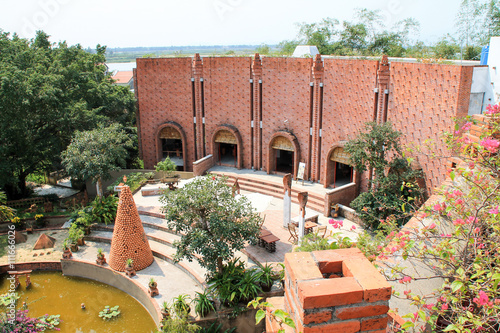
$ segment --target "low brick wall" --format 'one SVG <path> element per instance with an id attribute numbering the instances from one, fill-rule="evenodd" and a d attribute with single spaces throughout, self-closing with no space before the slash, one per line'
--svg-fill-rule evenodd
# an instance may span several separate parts
<path id="1" fill-rule="evenodd" d="M 123 273 L 116 272 L 109 268 L 86 262 L 74 259 L 61 259 L 61 265 L 63 274 L 69 276 L 75 276 L 98 281 L 107 284 L 123 291 L 133 297 L 143 305 L 148 311 L 157 325 L 160 325 L 161 315 L 160 308 L 156 302 L 149 297 L 147 290 L 133 280 L 127 277 Z"/>
<path id="2" fill-rule="evenodd" d="M 195 177 L 204 175 L 210 168 L 214 166 L 214 160 L 213 155 L 208 155 L 203 158 L 198 160 L 193 163 L 193 174 Z"/>
<path id="3" fill-rule="evenodd" d="M 309 252 L 294 252 L 285 254 L 285 285 L 284 308 L 291 316 L 295 323 L 297 332 L 366 332 L 379 333 L 386 332 L 388 321 L 389 300 L 391 296 L 391 287 L 385 279 L 357 248 Z M 268 316 L 266 320 L 266 332 L 277 332 L 277 324 Z"/>
<path id="4" fill-rule="evenodd" d="M 324 211 L 325 216 L 330 216 L 330 210 L 332 204 L 340 204 L 345 206 L 349 206 L 349 205 L 356 197 L 358 193 L 358 187 L 356 183 L 352 183 L 336 188 L 326 192 L 325 197 L 325 213 Z"/>
<path id="5" fill-rule="evenodd" d="M 14 268 L 10 267 L 10 265 L 0 265 L 0 275 L 6 274 L 9 271 L 20 271 L 24 270 L 43 271 L 61 271 L 61 261 L 49 261 L 47 262 L 38 262 L 16 263 L 14 264 Z"/>

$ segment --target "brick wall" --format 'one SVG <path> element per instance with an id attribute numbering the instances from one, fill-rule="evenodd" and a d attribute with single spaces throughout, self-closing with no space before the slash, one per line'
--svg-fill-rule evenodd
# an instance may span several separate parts
<path id="1" fill-rule="evenodd" d="M 426 153 L 441 156 L 449 155 L 442 141 L 441 136 L 445 131 L 452 131 L 454 126 L 453 117 L 462 117 L 467 115 L 473 67 L 464 67 L 452 65 L 406 63 L 392 62 L 391 69 L 388 120 L 392 122 L 395 129 L 403 132 L 402 143 L 411 146 L 423 146 L 425 140 L 431 140 L 436 144 L 430 149 L 423 149 Z M 420 154 L 415 154 L 416 160 L 422 167 L 425 175 L 427 190 L 431 191 L 445 179 L 446 169 L 446 158 L 433 158 Z"/>
<path id="2" fill-rule="evenodd" d="M 10 265 L 0 265 L 0 275 L 6 274 L 9 271 L 21 271 L 25 270 L 42 271 L 61 271 L 61 262 L 59 261 L 53 262 L 50 261 L 46 262 L 34 262 L 20 263 L 16 263 L 14 269 L 11 268 Z"/>
<path id="3" fill-rule="evenodd" d="M 308 252 L 294 252 L 285 254 L 285 285 L 284 308 L 291 316 L 295 323 L 297 332 L 307 333 L 312 332 L 385 332 L 388 322 L 387 313 L 389 309 L 388 302 L 391 296 L 391 287 L 375 268 L 364 256 L 358 248 L 348 249 Z M 274 332 L 273 325 L 271 320 L 267 320 L 266 332 Z"/>
<path id="4" fill-rule="evenodd" d="M 213 141 L 215 133 L 224 125 L 232 126 L 241 137 L 239 166 L 244 168 L 261 167 L 265 170 L 274 167 L 274 156 L 269 156 L 269 144 L 276 132 L 285 130 L 293 134 L 300 149 L 300 160 L 306 162 L 306 178 L 313 177 L 323 183 L 328 182 L 329 176 L 325 174 L 328 156 L 333 146 L 342 146 L 344 141 L 354 138 L 367 122 L 375 119 L 377 75 L 380 62 L 373 60 L 337 59 L 328 58 L 322 59 L 281 58 L 264 57 L 252 66 L 253 57 L 209 57 L 197 59 L 195 69 L 191 58 L 137 59 L 136 88 L 139 97 L 141 145 L 146 168 L 152 168 L 159 159 L 159 147 L 158 130 L 168 122 L 175 122 L 185 135 L 186 157 L 185 170 L 191 170 L 195 157 L 196 143 L 199 150 L 204 145 L 206 154 L 216 154 Z M 438 142 L 442 131 L 451 129 L 453 125 L 452 117 L 467 114 L 473 67 L 451 65 L 417 64 L 393 62 L 390 66 L 388 112 L 387 117 L 404 135 L 403 144 L 422 144 L 428 137 Z M 427 188 L 431 190 L 443 179 L 445 172 L 444 162 L 421 156 L 418 160 L 426 175 Z M 259 116 L 260 93 L 262 96 L 262 130 L 258 129 L 259 123 L 255 122 L 252 135 L 251 120 Z M 198 115 L 205 114 L 205 124 L 201 126 L 198 119 L 196 139 L 193 117 L 194 106 Z M 366 173 L 359 177 L 360 189 L 366 189 L 367 177 Z M 433 153 L 440 154 L 444 153 L 443 145 L 439 143 Z M 323 90 L 323 103 L 319 104 L 319 89 Z M 203 83 L 204 97 L 201 101 L 201 79 Z M 259 79 L 262 79 L 262 91 L 259 90 Z M 256 146 L 262 148 L 252 156 Z M 256 136 L 262 134 L 262 143 Z M 253 89 L 249 79 L 254 79 Z M 318 171 L 311 172 L 311 165 Z M 309 135 L 312 126 L 313 136 Z M 197 152 L 199 157 L 206 156 Z"/>
<path id="5" fill-rule="evenodd" d="M 191 77 L 191 58 L 160 58 L 156 59 L 142 58 L 137 60 L 137 79 L 136 88 L 138 92 L 139 100 L 141 135 L 141 145 L 145 169 L 152 169 L 159 160 L 157 133 L 160 126 L 169 121 L 173 121 L 179 124 L 187 135 L 187 165 L 185 170 L 189 172 L 194 159 L 194 134 Z"/>
<path id="6" fill-rule="evenodd" d="M 195 177 L 204 175 L 208 169 L 209 170 L 214 164 L 214 159 L 212 155 L 209 155 L 193 163 L 193 174 Z"/>

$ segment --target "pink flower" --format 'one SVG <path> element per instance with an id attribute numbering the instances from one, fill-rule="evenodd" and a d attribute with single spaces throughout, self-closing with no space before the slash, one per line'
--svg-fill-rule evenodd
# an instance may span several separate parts
<path id="1" fill-rule="evenodd" d="M 443 210 L 443 207 L 438 203 L 432 208 L 436 211 L 438 211 L 438 212 Z"/>
<path id="2" fill-rule="evenodd" d="M 454 220 L 453 223 L 455 225 L 461 225 L 465 224 L 464 220 L 459 218 L 459 219 Z"/>
<path id="3" fill-rule="evenodd" d="M 490 114 L 488 115 L 500 113 L 500 108 L 498 104 L 494 105 L 489 104 L 486 108 L 485 114 Z"/>
<path id="4" fill-rule="evenodd" d="M 352 225 L 350 229 L 351 231 L 356 230 L 356 226 L 354 225 L 353 226 Z"/>
<path id="5" fill-rule="evenodd" d="M 430 223 L 432 224 L 427 227 L 428 229 L 432 229 L 436 228 L 436 224 L 434 223 Z"/>
<path id="6" fill-rule="evenodd" d="M 492 153 L 495 153 L 500 145 L 500 141 L 494 139 L 489 138 L 482 140 L 480 143 L 480 145 L 484 147 L 484 148 Z"/>
<path id="7" fill-rule="evenodd" d="M 474 302 L 479 305 L 483 306 L 488 304 L 489 300 L 488 296 L 487 295 L 484 291 L 481 290 L 479 293 L 479 298 L 474 298 L 473 301 Z"/>
<path id="8" fill-rule="evenodd" d="M 341 228 L 343 225 L 343 221 L 331 219 L 329 220 L 329 224 L 331 224 L 333 228 L 338 229 L 336 228 Z"/>
<path id="9" fill-rule="evenodd" d="M 470 122 L 466 122 L 462 127 L 461 129 L 465 131 L 466 131 L 470 130 L 472 123 Z"/>
<path id="10" fill-rule="evenodd" d="M 474 233 L 479 234 L 480 230 L 479 226 L 478 228 L 477 226 L 474 230 Z"/>
<path id="11" fill-rule="evenodd" d="M 479 220 L 478 219 L 472 216 L 471 216 L 467 218 L 467 224 L 475 223 Z"/>
<path id="12" fill-rule="evenodd" d="M 451 234 L 444 234 L 444 233 L 439 236 L 446 238 L 450 238 L 451 236 Z"/>
<path id="13" fill-rule="evenodd" d="M 488 211 L 489 214 L 499 214 L 499 206 L 496 206 L 496 207 Z"/>
<path id="14" fill-rule="evenodd" d="M 412 278 L 408 276 L 407 276 L 403 277 L 403 278 L 399 280 L 399 283 L 403 284 L 404 283 L 408 283 L 412 281 Z"/>
<path id="15" fill-rule="evenodd" d="M 448 310 L 449 307 L 447 303 L 443 303 L 445 304 L 442 304 L 441 309 L 443 311 Z"/>

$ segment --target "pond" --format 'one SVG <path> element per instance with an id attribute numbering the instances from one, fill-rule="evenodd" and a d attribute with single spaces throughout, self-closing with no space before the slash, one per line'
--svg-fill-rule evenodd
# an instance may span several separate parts
<path id="1" fill-rule="evenodd" d="M 59 314 L 61 319 L 60 328 L 62 333 L 147 333 L 155 331 L 156 325 L 149 313 L 139 302 L 125 292 L 105 284 L 87 279 L 63 276 L 61 272 L 34 272 L 31 276 L 32 285 L 27 290 L 24 276 L 20 276 L 21 286 L 17 291 L 20 297 L 18 309 L 24 300 L 28 305 L 30 317 L 38 317 L 46 314 L 53 315 Z M 121 311 L 120 317 L 105 321 L 97 315 L 107 305 L 111 307 L 118 305 Z M 5 275 L 1 280 L 0 289 L 0 295 L 8 292 L 9 285 Z M 81 309 L 81 303 L 85 304 L 85 310 Z"/>

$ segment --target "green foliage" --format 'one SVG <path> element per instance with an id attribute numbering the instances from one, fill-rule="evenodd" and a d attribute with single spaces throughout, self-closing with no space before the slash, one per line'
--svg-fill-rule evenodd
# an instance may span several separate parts
<path id="1" fill-rule="evenodd" d="M 70 227 L 68 233 L 68 239 L 71 244 L 76 244 L 78 240 L 84 237 L 84 230 L 80 228 L 77 224 L 73 223 Z"/>
<path id="2" fill-rule="evenodd" d="M 173 302 L 172 305 L 175 312 L 178 318 L 187 317 L 190 311 L 190 307 L 189 303 L 190 299 L 189 295 L 185 294 L 181 294 L 176 297 L 173 298 Z"/>
<path id="3" fill-rule="evenodd" d="M 18 294 L 16 293 L 5 293 L 7 294 L 0 295 L 0 306 L 3 307 L 7 307 L 12 304 L 18 302 L 16 301 L 20 298 Z"/>
<path id="4" fill-rule="evenodd" d="M 262 297 L 258 297 L 250 302 L 249 302 L 247 306 L 258 310 L 255 317 L 256 319 L 256 324 L 259 324 L 266 316 L 268 312 L 272 319 L 276 321 L 279 324 L 280 328 L 277 333 L 284 333 L 285 331 L 283 325 L 289 326 L 291 328 L 295 329 L 296 327 L 294 322 L 289 313 L 286 312 L 280 309 L 270 310 L 270 308 L 273 308 L 273 305 L 267 302 L 262 301 Z"/>
<path id="5" fill-rule="evenodd" d="M 128 126 L 133 124 L 135 117 L 135 107 L 134 96 L 127 88 L 114 85 L 110 75 L 106 73 L 105 60 L 105 48 L 98 45 L 95 53 L 86 52 L 80 45 L 69 46 L 64 42 L 54 44 L 49 41 L 47 34 L 39 31 L 34 39 L 30 40 L 23 39 L 0 30 L 0 47 L 2 51 L 0 58 L 0 141 L 0 187 L 5 189 L 10 199 L 16 199 L 29 193 L 24 181 L 29 174 L 53 170 L 60 167 L 60 153 L 67 147 L 74 132 L 87 130 L 99 124 L 108 124 L 113 121 Z"/>
<path id="6" fill-rule="evenodd" d="M 125 175 L 127 179 L 127 181 L 123 184 L 129 186 L 132 192 L 144 184 L 152 173 L 151 172 L 147 173 L 138 172 L 136 173 L 130 173 Z M 112 192 L 114 191 L 114 187 L 120 185 L 118 184 L 123 183 L 123 177 L 118 177 L 111 185 L 107 187 L 108 192 Z"/>
<path id="7" fill-rule="evenodd" d="M 0 191 L 0 221 L 7 221 L 14 217 L 14 214 L 15 210 L 5 205 L 7 201 L 7 198 L 5 192 Z"/>
<path id="8" fill-rule="evenodd" d="M 271 286 L 273 283 L 275 279 L 275 273 L 273 269 L 273 266 L 266 263 L 265 265 L 261 267 L 261 270 L 257 272 L 259 283 L 263 286 Z"/>
<path id="9" fill-rule="evenodd" d="M 187 316 L 183 317 L 176 317 L 170 316 L 162 321 L 162 327 L 160 332 L 169 333 L 173 332 L 184 333 L 195 333 L 199 331 L 200 327 L 196 324 L 192 324 L 190 319 Z"/>
<path id="10" fill-rule="evenodd" d="M 266 44 L 261 44 L 256 50 L 256 52 L 262 55 L 266 55 L 270 54 L 270 47 Z"/>
<path id="11" fill-rule="evenodd" d="M 294 248 L 293 252 L 309 252 L 316 251 L 337 249 L 344 248 L 349 248 L 353 246 L 352 240 L 348 237 L 343 236 L 339 233 L 334 233 L 328 238 L 324 238 L 316 233 L 309 233 L 311 234 L 305 235 L 300 245 Z"/>
<path id="12" fill-rule="evenodd" d="M 215 308 L 213 302 L 210 298 L 208 293 L 207 292 L 201 293 L 196 291 L 196 295 L 193 301 L 195 305 L 195 312 L 201 317 L 205 317 L 209 312 L 214 311 L 215 311 Z"/>
<path id="13" fill-rule="evenodd" d="M 364 132 L 359 133 L 357 137 L 347 143 L 344 149 L 350 156 L 351 163 L 358 172 L 373 170 L 374 177 L 370 181 L 371 191 L 363 193 L 351 202 L 351 207 L 355 209 L 367 227 L 372 228 L 377 228 L 381 222 L 390 217 L 395 219 L 399 225 L 404 224 L 412 215 L 422 198 L 423 189 L 419 189 L 416 183 L 417 178 L 421 177 L 421 171 L 412 169 L 408 160 L 403 158 L 402 150 L 399 143 L 400 132 L 393 130 L 390 122 L 379 124 L 370 121 L 366 126 Z"/>
<path id="14" fill-rule="evenodd" d="M 121 312 L 119 309 L 119 307 L 118 305 L 113 307 L 107 306 L 101 311 L 99 313 L 99 317 L 103 319 L 104 320 L 110 320 L 119 316 Z"/>
<path id="15" fill-rule="evenodd" d="M 248 300 L 254 298 L 262 291 L 260 285 L 260 276 L 256 269 L 245 269 L 244 263 L 239 260 L 239 258 L 237 258 L 224 265 L 223 269 L 212 276 L 207 282 L 209 292 L 217 296 L 224 305 L 235 305 L 239 302 L 248 302 Z"/>
<path id="16" fill-rule="evenodd" d="M 114 195 L 110 195 L 106 197 L 97 197 L 93 200 L 91 204 L 92 210 L 92 220 L 96 223 L 112 224 L 115 220 L 118 206 L 119 199 Z"/>
<path id="17" fill-rule="evenodd" d="M 95 183 L 102 178 L 109 179 L 111 171 L 115 171 L 126 166 L 127 148 L 131 146 L 131 140 L 128 135 L 124 132 L 121 125 L 116 123 L 107 127 L 101 126 L 93 130 L 82 132 L 77 131 L 73 137 L 67 149 L 61 154 L 62 158 L 62 162 L 68 173 L 73 177 L 85 180 L 91 180 Z"/>
<path id="18" fill-rule="evenodd" d="M 172 177 L 174 174 L 177 168 L 176 164 L 167 156 L 164 161 L 159 162 L 155 165 L 155 169 L 158 173 L 160 171 L 164 171 L 166 175 L 166 177 Z"/>
<path id="19" fill-rule="evenodd" d="M 164 205 L 163 210 L 169 228 L 174 229 L 181 234 L 181 239 L 173 243 L 176 249 L 175 259 L 180 260 L 184 258 L 190 260 L 197 259 L 200 265 L 208 270 L 209 274 L 213 274 L 217 269 L 221 270 L 223 261 L 231 260 L 234 256 L 235 251 L 241 250 L 246 246 L 247 242 L 256 243 L 259 231 L 260 217 L 254 211 L 249 201 L 245 197 L 237 198 L 233 197 L 231 188 L 227 186 L 225 178 L 210 176 L 196 178 L 191 182 L 186 184 L 183 188 L 172 191 L 168 191 L 159 199 Z M 197 253 L 200 257 L 195 256 Z"/>
<path id="20" fill-rule="evenodd" d="M 236 331 L 236 327 L 235 327 L 222 331 L 223 325 L 217 322 L 213 322 L 208 328 L 202 328 L 197 332 L 200 333 L 232 333 Z"/>
<path id="21" fill-rule="evenodd" d="M 128 267 L 132 267 L 133 265 L 133 259 L 129 258 L 126 260 L 126 266 Z"/>

